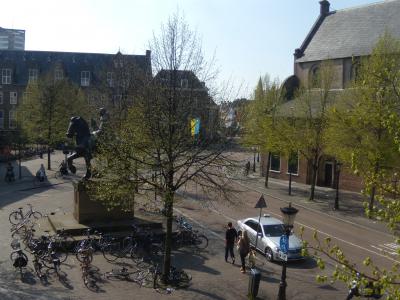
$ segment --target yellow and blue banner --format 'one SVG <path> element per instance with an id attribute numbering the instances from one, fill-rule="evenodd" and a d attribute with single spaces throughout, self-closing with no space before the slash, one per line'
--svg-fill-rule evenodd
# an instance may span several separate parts
<path id="1" fill-rule="evenodd" d="M 194 136 L 199 134 L 200 128 L 200 120 L 199 118 L 196 118 L 192 119 L 190 123 L 191 129 L 191 135 Z"/>

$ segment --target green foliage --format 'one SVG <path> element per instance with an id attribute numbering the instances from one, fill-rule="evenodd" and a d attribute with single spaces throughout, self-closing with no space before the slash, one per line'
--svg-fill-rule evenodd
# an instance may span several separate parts
<path id="1" fill-rule="evenodd" d="M 256 88 L 254 92 L 254 100 L 252 100 L 246 108 L 244 123 L 244 129 L 245 127 L 242 143 L 247 146 L 259 146 L 261 151 L 266 152 L 270 151 L 272 152 L 279 151 L 281 147 L 279 145 L 281 140 L 275 130 L 274 131 L 277 120 L 276 114 L 278 106 L 282 103 L 282 98 L 283 94 L 278 81 L 270 82 L 268 75 L 265 75 L 263 79 L 260 77 Z"/>
<path id="2" fill-rule="evenodd" d="M 65 141 L 65 134 L 69 121 L 70 117 L 77 115 L 85 117 L 88 111 L 83 93 L 77 87 L 65 80 L 54 81 L 51 71 L 37 81 L 37 83 L 28 85 L 25 96 L 17 112 L 18 118 L 18 122 L 22 129 L 31 140 L 33 142 L 41 141 L 51 146 L 61 142 Z"/>

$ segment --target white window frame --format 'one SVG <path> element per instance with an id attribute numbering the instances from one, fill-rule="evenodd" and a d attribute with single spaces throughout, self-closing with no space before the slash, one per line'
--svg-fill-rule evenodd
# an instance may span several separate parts
<path id="1" fill-rule="evenodd" d="M 59 69 L 56 69 L 54 72 L 54 80 L 56 81 L 63 80 L 64 76 L 63 71 Z"/>
<path id="2" fill-rule="evenodd" d="M 299 169 L 300 165 L 299 163 L 300 161 L 299 152 L 297 152 L 297 173 L 292 173 L 292 176 L 298 176 L 299 174 Z M 288 157 L 287 166 L 287 172 L 288 176 L 290 174 L 289 169 L 290 156 Z"/>
<path id="3" fill-rule="evenodd" d="M 18 93 L 15 91 L 10 91 L 10 104 L 13 105 L 17 105 L 18 101 Z"/>
<path id="4" fill-rule="evenodd" d="M 12 73 L 11 69 L 7 68 L 3 68 L 5 69 L 2 69 L 2 84 L 11 84 L 11 77 Z"/>
<path id="5" fill-rule="evenodd" d="M 3 99 L 4 95 L 3 97 L 3 91 L 0 91 L 0 104 L 3 104 Z"/>
<path id="6" fill-rule="evenodd" d="M 28 69 L 28 83 L 34 84 L 37 83 L 38 77 L 38 69 Z"/>
<path id="7" fill-rule="evenodd" d="M 16 124 L 17 119 L 16 112 L 15 110 L 10 110 L 9 113 L 9 128 L 11 129 L 15 129 L 17 127 Z M 12 121 L 15 121 L 15 126 L 12 126 Z"/>
<path id="8" fill-rule="evenodd" d="M 108 86 L 111 87 L 113 87 L 113 81 L 114 73 L 112 72 L 107 72 L 107 78 L 106 78 Z"/>
<path id="9" fill-rule="evenodd" d="M 0 129 L 4 129 L 4 110 L 0 110 Z"/>
<path id="10" fill-rule="evenodd" d="M 90 84 L 90 71 L 81 71 L 81 86 L 89 86 Z"/>
<path id="11" fill-rule="evenodd" d="M 188 79 L 181 79 L 181 88 L 187 89 L 188 87 Z"/>
<path id="12" fill-rule="evenodd" d="M 272 153 L 270 159 L 270 169 L 269 171 L 277 173 L 280 173 L 281 171 L 281 156 L 280 154 L 276 154 Z M 272 169 L 272 159 L 274 155 L 278 155 L 279 157 L 279 170 L 276 170 Z"/>

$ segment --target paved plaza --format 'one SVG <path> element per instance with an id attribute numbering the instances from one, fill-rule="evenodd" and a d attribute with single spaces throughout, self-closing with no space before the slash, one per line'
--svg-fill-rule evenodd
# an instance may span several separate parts
<path id="1" fill-rule="evenodd" d="M 102 279 L 98 282 L 99 290 L 95 292 L 89 291 L 82 282 L 79 263 L 74 256 L 70 255 L 66 263 L 60 267 L 65 272 L 67 280 L 63 282 L 51 277 L 48 285 L 41 284 L 33 272 L 31 263 L 29 263 L 25 278 L 21 281 L 18 274 L 13 268 L 9 258 L 11 237 L 8 216 L 12 210 L 29 203 L 44 214 L 54 213 L 59 215 L 72 212 L 73 208 L 73 189 L 71 180 L 78 179 L 84 175 L 83 161 L 77 161 L 78 171 L 76 175 L 63 179 L 54 178 L 54 171 L 48 171 L 48 183 L 38 186 L 33 183 L 33 175 L 42 163 L 47 163 L 46 155 L 43 159 L 36 158 L 22 162 L 22 179 L 10 184 L 0 182 L 0 193 L 1 205 L 0 216 L 2 241 L 0 245 L 0 299 L 160 299 L 160 297 L 171 299 L 246 299 L 249 275 L 240 273 L 239 259 L 238 255 L 235 265 L 225 263 L 223 256 L 225 224 L 230 220 L 236 221 L 236 215 L 255 215 L 259 212 L 253 208 L 257 198 L 257 191 L 267 193 L 267 204 L 270 196 L 280 197 L 291 201 L 300 206 L 306 206 L 314 210 L 325 211 L 329 213 L 330 201 L 333 191 L 329 189 L 318 189 L 317 200 L 311 204 L 305 200 L 305 186 L 294 183 L 293 191 L 295 196 L 287 197 L 286 184 L 272 179 L 269 191 L 263 189 L 263 179 L 256 173 L 252 173 L 246 178 L 241 179 L 240 184 L 253 190 L 238 197 L 244 200 L 236 205 L 207 205 L 198 200 L 195 193 L 181 193 L 182 199 L 176 203 L 176 214 L 182 213 L 209 237 L 209 246 L 205 251 L 197 252 L 184 248 L 173 251 L 173 264 L 191 274 L 193 278 L 191 285 L 187 289 L 173 290 L 169 295 L 161 295 L 151 288 L 141 287 L 132 282 L 114 281 Z M 344 299 L 347 291 L 342 283 L 320 285 L 315 282 L 315 277 L 319 272 L 314 261 L 309 259 L 303 262 L 288 264 L 288 299 Z M 257 267 L 263 273 L 257 299 L 275 299 L 278 291 L 281 269 L 280 263 L 270 263 L 258 254 Z M 360 195 L 344 192 L 343 209 L 340 213 L 347 214 L 348 219 L 363 224 L 374 226 L 378 229 L 383 225 L 373 224 L 362 216 Z M 98 270 L 99 275 L 121 265 L 108 264 L 101 254 L 94 257 L 93 264 Z M 56 169 L 63 157 L 61 153 L 56 152 L 52 157 L 52 169 Z M 353 214 L 349 213 L 350 209 L 354 209 Z M 1 170 L 5 168 L 2 163 Z"/>

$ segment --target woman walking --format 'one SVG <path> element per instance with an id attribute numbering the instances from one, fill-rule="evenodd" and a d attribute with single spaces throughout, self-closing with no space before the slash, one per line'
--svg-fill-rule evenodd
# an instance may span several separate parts
<path id="1" fill-rule="evenodd" d="M 244 273 L 245 273 L 245 259 L 248 254 L 250 250 L 250 243 L 247 231 L 245 230 L 244 230 L 241 235 L 238 242 L 238 250 L 240 255 L 241 261 L 241 272 Z"/>

